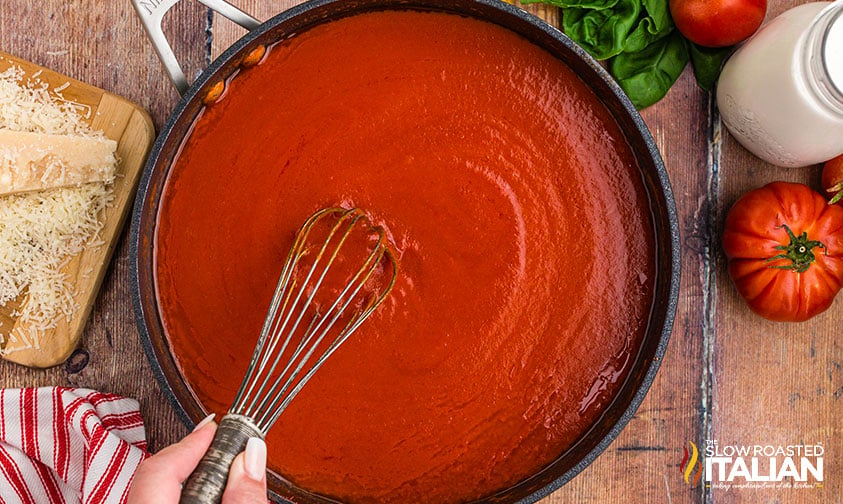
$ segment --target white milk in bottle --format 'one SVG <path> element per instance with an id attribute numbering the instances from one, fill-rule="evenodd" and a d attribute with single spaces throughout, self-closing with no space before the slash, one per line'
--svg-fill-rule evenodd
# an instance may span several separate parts
<path id="1" fill-rule="evenodd" d="M 738 141 L 754 154 L 772 164 L 788 167 L 805 166 L 825 161 L 843 152 L 843 0 L 832 2 L 814 2 L 792 8 L 766 24 L 731 56 L 724 67 L 717 86 L 717 101 L 723 122 Z"/>

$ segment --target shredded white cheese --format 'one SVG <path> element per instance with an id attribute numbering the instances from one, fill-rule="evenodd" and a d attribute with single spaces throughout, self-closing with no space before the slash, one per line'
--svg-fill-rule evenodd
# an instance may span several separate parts
<path id="1" fill-rule="evenodd" d="M 4 326 L 0 331 L 0 352 L 40 347 L 40 338 L 44 331 L 54 328 L 62 316 L 69 320 L 79 308 L 75 288 L 62 269 L 74 256 L 86 248 L 100 246 L 101 215 L 113 197 L 111 184 L 91 183 L 79 187 L 51 189 L 46 191 L 0 197 L 0 306 L 26 295 L 26 301 L 14 315 L 19 321 L 14 331 Z M 102 138 L 101 132 L 93 132 L 82 119 L 87 108 L 53 96 L 45 83 L 31 79 L 25 83 L 23 71 L 14 67 L 0 74 L 0 129 L 51 134 L 67 134 Z"/>
<path id="2" fill-rule="evenodd" d="M 84 136 L 102 136 L 101 133 L 93 132 L 87 124 L 82 121 L 83 112 L 88 112 L 88 107 L 65 100 L 59 100 L 52 96 L 48 85 L 36 79 L 25 82 L 24 72 L 19 67 L 11 67 L 0 74 L 0 127 L 16 131 L 40 132 L 50 134 L 74 134 Z"/>

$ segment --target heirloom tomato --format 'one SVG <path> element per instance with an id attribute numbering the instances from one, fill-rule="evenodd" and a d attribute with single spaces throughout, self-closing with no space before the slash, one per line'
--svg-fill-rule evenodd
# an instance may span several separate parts
<path id="1" fill-rule="evenodd" d="M 748 192 L 737 201 L 727 215 L 723 238 L 723 245 L 728 261 L 729 273 L 738 291 L 755 313 L 774 321 L 804 321 L 826 310 L 843 284 L 843 206 L 828 205 L 822 195 L 802 184 L 774 182 L 761 188 Z"/>
<path id="2" fill-rule="evenodd" d="M 733 45 L 744 40 L 754 33 L 762 23 L 767 7 L 767 0 L 670 0 L 669 7 L 672 16 L 677 28 L 686 38 L 699 45 L 710 47 L 724 47 Z"/>

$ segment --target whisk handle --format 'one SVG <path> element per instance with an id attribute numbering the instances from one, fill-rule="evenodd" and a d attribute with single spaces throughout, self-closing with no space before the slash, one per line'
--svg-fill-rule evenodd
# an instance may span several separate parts
<path id="1" fill-rule="evenodd" d="M 263 439 L 264 435 L 248 417 L 229 413 L 222 418 L 210 447 L 183 486 L 180 499 L 180 504 L 220 504 L 226 484 L 230 467 L 235 457 L 244 450 L 249 438 L 256 437 Z"/>

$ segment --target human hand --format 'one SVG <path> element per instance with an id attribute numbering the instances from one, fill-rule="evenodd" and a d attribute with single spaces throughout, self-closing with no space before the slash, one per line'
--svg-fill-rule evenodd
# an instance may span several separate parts
<path id="1" fill-rule="evenodd" d="M 142 462 L 134 476 L 126 504 L 175 504 L 179 501 L 182 483 L 189 477 L 212 442 L 216 429 L 212 414 L 198 424 L 194 430 L 179 442 L 169 446 Z M 263 441 L 257 438 L 251 438 L 247 444 L 245 451 L 237 456 L 233 461 L 221 504 L 267 504 L 266 475 L 266 447 Z"/>

